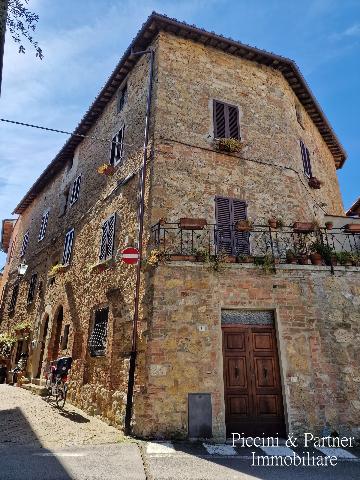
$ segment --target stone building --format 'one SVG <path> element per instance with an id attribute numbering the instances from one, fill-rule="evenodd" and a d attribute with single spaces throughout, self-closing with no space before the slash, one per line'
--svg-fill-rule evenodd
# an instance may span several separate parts
<path id="1" fill-rule="evenodd" d="M 20 217 L 19 230 L 10 262 L 0 329 L 9 332 L 26 323 L 30 324 L 28 376 L 35 382 L 41 381 L 49 361 L 63 354 L 74 357 L 69 393 L 72 402 L 122 428 L 128 399 L 129 363 L 134 327 L 135 266 L 122 264 L 118 254 L 125 246 L 137 244 L 139 188 L 144 138 L 144 125 L 151 59 L 153 63 L 144 220 L 144 256 L 141 271 L 139 321 L 137 325 L 137 355 L 132 415 L 132 433 L 146 437 L 224 437 L 228 433 L 262 434 L 311 431 L 321 433 L 325 426 L 342 433 L 359 434 L 360 316 L 359 220 L 345 217 L 336 172 L 347 158 L 344 150 L 294 62 L 154 13 L 149 17 L 72 136 L 14 210 Z M 18 274 L 19 264 L 28 265 L 25 275 Z M 319 256 L 309 264 L 310 252 Z"/>

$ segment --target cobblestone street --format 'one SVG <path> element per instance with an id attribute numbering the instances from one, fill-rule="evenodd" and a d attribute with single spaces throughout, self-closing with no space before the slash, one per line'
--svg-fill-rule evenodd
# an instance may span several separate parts
<path id="1" fill-rule="evenodd" d="M 48 448 L 59 448 L 73 446 L 90 445 L 119 442 L 122 438 L 121 432 L 96 418 L 90 416 L 70 404 L 66 404 L 63 411 L 57 408 L 54 403 L 48 403 L 42 398 L 23 389 L 6 385 L 0 385 L 0 445 L 7 445 L 12 444 Z"/>

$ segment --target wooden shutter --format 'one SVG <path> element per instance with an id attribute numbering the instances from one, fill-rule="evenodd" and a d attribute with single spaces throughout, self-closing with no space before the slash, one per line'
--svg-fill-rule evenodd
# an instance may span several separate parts
<path id="1" fill-rule="evenodd" d="M 246 232 L 239 232 L 235 231 L 235 223 L 240 220 L 246 220 L 247 216 L 246 209 L 246 202 L 236 199 L 224 197 L 215 197 L 216 215 L 216 237 L 217 251 L 223 251 L 230 255 L 242 255 L 249 254 L 249 234 Z"/>
<path id="2" fill-rule="evenodd" d="M 70 263 L 72 252 L 73 243 L 74 235 L 74 229 L 72 229 L 67 232 L 65 236 L 64 247 L 62 263 L 63 265 L 67 265 Z"/>
<path id="3" fill-rule="evenodd" d="M 9 313 L 13 313 L 15 310 L 15 308 L 18 296 L 19 290 L 19 284 L 15 284 L 13 288 L 11 299 L 9 306 Z"/>
<path id="4" fill-rule="evenodd" d="M 230 105 L 214 100 L 213 108 L 214 114 L 214 138 L 231 138 L 240 139 L 239 115 L 238 108 L 235 106 Z"/>
<path id="5" fill-rule="evenodd" d="M 79 175 L 74 182 L 73 185 L 70 201 L 70 205 L 72 205 L 78 200 L 80 191 L 81 179 L 81 175 Z"/>
<path id="6" fill-rule="evenodd" d="M 48 211 L 43 214 L 42 219 L 41 225 L 38 238 L 38 241 L 40 241 L 44 239 L 47 227 L 49 214 L 49 211 Z"/>
<path id="7" fill-rule="evenodd" d="M 32 303 L 34 299 L 35 290 L 36 286 L 37 278 L 37 273 L 34 273 L 31 277 L 30 284 L 29 282 L 29 287 L 27 299 L 27 303 L 28 305 Z"/>
<path id="8" fill-rule="evenodd" d="M 302 141 L 300 139 L 300 145 L 302 158 L 303 164 L 304 172 L 306 176 L 311 177 L 312 175 L 311 163 L 310 158 L 310 153 L 308 149 Z"/>
<path id="9" fill-rule="evenodd" d="M 113 256 L 114 245 L 115 227 L 116 214 L 114 213 L 103 223 L 99 259 L 101 261 L 105 261 Z"/>
<path id="10" fill-rule="evenodd" d="M 29 231 L 27 231 L 24 235 L 21 249 L 20 256 L 21 257 L 23 257 L 25 254 L 26 250 L 28 246 L 29 240 Z"/>
<path id="11" fill-rule="evenodd" d="M 95 316 L 93 329 L 89 339 L 89 350 L 91 356 L 100 356 L 105 355 L 106 349 L 107 334 L 108 316 L 109 311 L 108 307 L 95 311 Z"/>

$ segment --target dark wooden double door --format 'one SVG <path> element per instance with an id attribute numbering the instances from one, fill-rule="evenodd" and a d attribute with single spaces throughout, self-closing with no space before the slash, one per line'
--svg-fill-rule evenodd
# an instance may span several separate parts
<path id="1" fill-rule="evenodd" d="M 275 330 L 272 326 L 242 325 L 240 326 L 223 326 L 224 383 L 225 387 L 225 408 L 227 436 L 231 436 L 231 433 L 238 433 L 247 436 L 261 435 L 284 436 L 286 432 L 285 427 L 281 383 Z"/>

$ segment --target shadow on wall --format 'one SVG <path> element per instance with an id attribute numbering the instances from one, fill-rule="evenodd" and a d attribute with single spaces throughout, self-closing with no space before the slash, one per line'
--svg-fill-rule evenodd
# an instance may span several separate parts
<path id="1" fill-rule="evenodd" d="M 0 410 L 0 478 L 3 480 L 38 480 L 44 478 L 48 480 L 73 480 L 73 478 L 55 456 L 48 450 L 44 449 L 41 442 L 38 438 L 25 417 L 19 408 Z"/>

